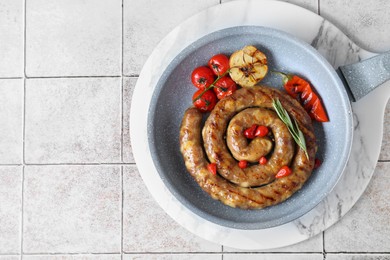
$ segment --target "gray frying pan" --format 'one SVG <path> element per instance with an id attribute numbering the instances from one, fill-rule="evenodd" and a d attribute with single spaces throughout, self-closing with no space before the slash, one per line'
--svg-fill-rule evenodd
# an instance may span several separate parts
<path id="1" fill-rule="evenodd" d="M 388 53 L 357 64 L 341 67 L 339 71 L 340 78 L 329 63 L 311 46 L 289 34 L 269 28 L 254 26 L 239 26 L 218 31 L 205 36 L 184 49 L 168 66 L 162 75 L 155 88 L 149 110 L 148 127 L 149 148 L 155 165 L 162 180 L 173 195 L 186 207 L 203 218 L 220 225 L 240 229 L 258 229 L 267 228 L 283 224 L 302 216 L 313 208 L 329 194 L 341 175 L 348 159 L 352 141 L 353 127 L 350 99 L 356 101 L 390 77 L 389 72 L 390 54 Z M 314 172 L 303 188 L 283 203 L 260 210 L 245 210 L 229 207 L 213 199 L 203 191 L 187 172 L 179 148 L 179 128 L 184 111 L 191 103 L 191 97 L 195 90 L 190 81 L 190 74 L 194 68 L 206 64 L 209 58 L 217 53 L 230 54 L 248 44 L 256 46 L 267 55 L 270 69 L 298 74 L 310 80 L 321 97 L 330 118 L 330 123 L 314 123 L 319 149 L 317 155 L 323 162 L 322 166 Z M 280 79 L 270 74 L 260 83 L 282 89 Z M 375 73 L 367 73 L 367 66 L 375 68 Z"/>

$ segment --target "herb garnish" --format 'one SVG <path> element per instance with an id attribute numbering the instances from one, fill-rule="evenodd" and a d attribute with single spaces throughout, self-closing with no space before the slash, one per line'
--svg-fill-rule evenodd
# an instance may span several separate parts
<path id="1" fill-rule="evenodd" d="M 300 148 L 304 151 L 307 158 L 309 159 L 309 158 L 306 145 L 305 138 L 302 132 L 299 128 L 297 121 L 294 118 L 294 124 L 292 121 L 288 113 L 279 100 L 280 99 L 273 99 L 272 103 L 275 110 L 279 117 L 282 121 L 288 128 L 289 131 L 293 138 Z"/>

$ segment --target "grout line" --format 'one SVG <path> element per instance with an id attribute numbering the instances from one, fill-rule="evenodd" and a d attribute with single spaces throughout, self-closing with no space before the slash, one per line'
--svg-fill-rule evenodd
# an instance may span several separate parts
<path id="1" fill-rule="evenodd" d="M 325 243 L 325 231 L 322 231 L 322 244 L 323 258 L 325 260 L 326 258 Z"/>
<path id="2" fill-rule="evenodd" d="M 139 74 L 130 74 L 128 75 L 123 75 L 123 77 L 136 78 L 140 77 L 139 76 Z"/>
<path id="3" fill-rule="evenodd" d="M 23 31 L 24 35 L 23 37 L 24 45 L 24 50 L 23 48 L 24 56 L 24 77 L 27 78 L 26 69 L 26 56 L 27 52 L 26 41 L 27 29 L 26 31 L 27 23 L 27 0 L 24 0 L 24 32 Z"/>
<path id="4" fill-rule="evenodd" d="M 320 16 L 320 0 L 318 0 L 317 5 L 318 16 L 319 14 Z"/>
<path id="5" fill-rule="evenodd" d="M 390 160 L 384 159 L 386 160 L 378 160 L 378 162 L 385 163 L 390 163 Z"/>
<path id="6" fill-rule="evenodd" d="M 43 253 L 40 252 L 36 253 L 24 253 L 23 256 L 47 256 L 64 255 L 101 255 L 119 255 L 122 253 L 118 252 L 88 252 L 70 253 L 61 252 L 51 253 Z"/>
<path id="7" fill-rule="evenodd" d="M 124 73 L 124 0 L 122 0 L 122 4 L 121 11 L 122 9 L 121 17 L 122 21 L 121 28 L 121 45 L 122 43 L 121 50 L 121 74 L 123 77 Z"/>
<path id="8" fill-rule="evenodd" d="M 327 256 L 327 252 L 326 254 L 324 247 L 325 249 L 324 245 L 324 241 L 323 243 L 323 260 L 325 260 Z M 323 230 L 323 232 L 324 232 L 324 231 Z"/>
<path id="9" fill-rule="evenodd" d="M 44 164 L 34 163 L 26 163 L 25 166 L 100 166 L 98 165 L 107 166 L 116 166 L 137 165 L 134 163 L 48 163 Z M 14 166 L 16 165 L 11 165 Z"/>
<path id="10" fill-rule="evenodd" d="M 17 166 L 23 166 L 22 162 L 21 164 L 0 164 L 0 167 L 4 167 Z"/>
<path id="11" fill-rule="evenodd" d="M 26 76 L 26 79 L 59 79 L 63 78 L 67 79 L 80 78 L 121 78 L 121 76 L 119 75 L 102 75 L 98 76 L 32 76 L 30 77 Z"/>
<path id="12" fill-rule="evenodd" d="M 0 80 L 9 80 L 18 79 L 22 79 L 25 77 L 0 77 Z"/>

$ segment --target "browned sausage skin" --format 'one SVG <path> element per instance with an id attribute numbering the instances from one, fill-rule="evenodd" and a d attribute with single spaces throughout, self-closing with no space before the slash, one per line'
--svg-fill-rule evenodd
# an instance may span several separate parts
<path id="1" fill-rule="evenodd" d="M 202 114 L 196 108 L 190 108 L 185 112 L 180 130 L 180 148 L 183 155 L 186 167 L 190 173 L 195 179 L 203 190 L 210 194 L 213 198 L 221 201 L 227 205 L 234 207 L 246 208 L 262 208 L 279 203 L 283 201 L 299 190 L 310 175 L 314 165 L 314 159 L 317 147 L 310 118 L 298 102 L 277 90 L 266 87 L 257 86 L 250 88 L 243 88 L 218 103 L 206 121 L 203 130 L 203 141 L 205 150 L 209 159 L 208 161 L 203 151 L 201 133 Z M 275 141 L 274 147 L 265 149 L 256 146 L 263 143 L 267 146 L 269 140 L 259 139 L 259 144 L 255 144 L 248 150 L 248 154 L 255 153 L 255 157 L 264 152 L 272 152 L 270 159 L 266 166 L 257 164 L 241 170 L 237 164 L 237 160 L 233 157 L 228 146 L 239 146 L 238 151 L 241 147 L 248 148 L 248 142 L 242 139 L 242 132 L 247 126 L 258 122 L 271 128 Z M 273 110 L 272 103 L 272 98 L 278 98 L 291 116 L 295 118 L 305 136 L 309 160 L 301 149 L 295 145 L 285 125 L 278 119 Z M 283 165 L 289 165 L 293 173 L 283 178 L 275 179 L 275 174 Z M 214 175 L 206 169 L 209 162 L 217 163 L 218 174 Z M 236 140 L 238 134 L 242 140 Z"/>

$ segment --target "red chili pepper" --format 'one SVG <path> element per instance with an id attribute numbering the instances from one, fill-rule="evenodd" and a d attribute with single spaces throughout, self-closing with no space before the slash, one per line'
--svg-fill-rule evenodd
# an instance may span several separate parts
<path id="1" fill-rule="evenodd" d="M 265 126 L 261 125 L 257 127 L 255 132 L 255 136 L 258 137 L 262 137 L 266 136 L 269 132 L 269 129 Z"/>
<path id="2" fill-rule="evenodd" d="M 255 134 L 257 126 L 258 125 L 254 124 L 249 128 L 247 128 L 244 132 L 244 136 L 249 139 L 251 139 L 255 138 Z"/>
<path id="3" fill-rule="evenodd" d="M 296 75 L 291 75 L 278 72 L 282 77 L 285 89 L 289 95 L 298 100 L 299 100 L 306 110 L 311 117 L 311 118 L 320 122 L 328 122 L 329 120 L 325 110 L 319 97 L 313 90 L 308 82 L 300 77 Z"/>
<path id="4" fill-rule="evenodd" d="M 278 172 L 275 176 L 275 178 L 280 178 L 290 175 L 292 172 L 292 170 L 287 166 L 283 166 Z"/>
<path id="5" fill-rule="evenodd" d="M 238 166 L 242 169 L 246 168 L 248 166 L 248 162 L 245 160 L 240 160 L 238 164 Z"/>
<path id="6" fill-rule="evenodd" d="M 320 167 L 322 163 L 318 158 L 316 158 L 314 164 L 314 169 L 316 169 Z"/>
<path id="7" fill-rule="evenodd" d="M 208 170 L 214 175 L 216 175 L 217 171 L 217 167 L 215 163 L 211 163 L 207 165 Z"/>
<path id="8" fill-rule="evenodd" d="M 267 158 L 263 156 L 259 159 L 259 164 L 264 165 L 268 162 Z"/>

